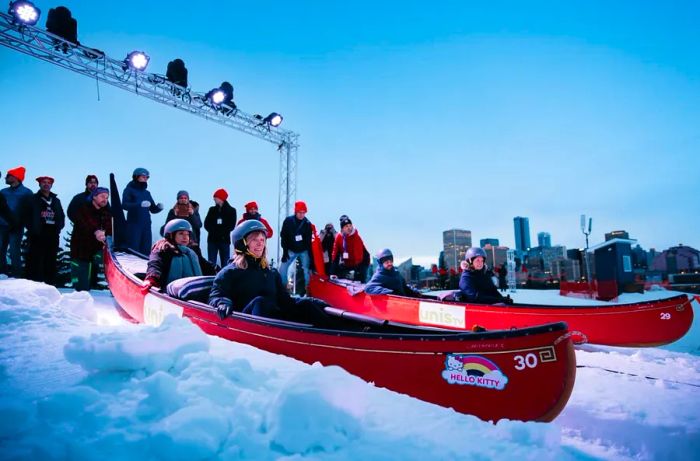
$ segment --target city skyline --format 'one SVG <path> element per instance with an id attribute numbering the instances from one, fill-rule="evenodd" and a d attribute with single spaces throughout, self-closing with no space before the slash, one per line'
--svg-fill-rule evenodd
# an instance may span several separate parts
<path id="1" fill-rule="evenodd" d="M 690 2 L 671 5 L 589 1 L 575 9 L 566 4 L 519 4 L 477 5 L 449 2 L 429 8 L 417 3 L 281 4 L 272 8 L 251 4 L 221 4 L 217 16 L 237 19 L 234 31 L 194 20 L 185 2 L 89 2 L 82 0 L 65 3 L 78 21 L 78 40 L 122 60 L 130 50 L 143 50 L 151 57 L 148 72 L 164 73 L 168 61 L 178 57 L 185 61 L 193 90 L 205 92 L 227 80 L 234 84 L 236 104 L 247 113 L 282 113 L 283 127 L 299 133 L 297 198 L 308 202 L 310 219 L 320 228 L 348 213 L 371 253 L 389 245 L 399 258 L 436 262 L 443 229 L 470 228 L 473 240 L 498 237 L 502 245 L 514 248 L 512 217 L 528 216 L 531 232 L 551 232 L 553 242 L 575 249 L 586 245 L 578 223 L 581 213 L 594 218 L 590 244 L 604 241 L 604 233 L 623 228 L 644 248 L 664 249 L 678 244 L 699 247 L 700 209 L 695 171 L 700 171 L 700 54 L 697 5 Z M 90 80 L 0 46 L 0 111 L 3 115 L 3 171 L 21 164 L 28 168 L 27 186 L 36 191 L 35 177 L 46 174 L 56 177 L 54 190 L 64 202 L 81 190 L 87 173 L 96 173 L 104 185 L 113 171 L 122 190 L 137 166 L 151 170 L 149 188 L 156 200 L 172 207 L 177 190 L 186 189 L 203 207 L 210 206 L 213 191 L 224 186 L 240 215 L 244 203 L 255 199 L 277 232 L 278 159 L 277 147 Z M 153 216 L 155 233 L 163 223 L 163 214 Z M 55 5 L 37 1 L 44 15 Z"/>

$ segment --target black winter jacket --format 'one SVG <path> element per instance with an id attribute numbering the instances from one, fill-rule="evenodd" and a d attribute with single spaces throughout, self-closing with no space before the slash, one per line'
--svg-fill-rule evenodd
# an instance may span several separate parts
<path id="1" fill-rule="evenodd" d="M 311 250 L 311 222 L 305 217 L 302 221 L 297 220 L 295 214 L 284 219 L 280 236 L 281 240 L 280 244 L 286 255 L 289 250 L 295 253 Z M 301 240 L 297 241 L 297 235 L 301 236 Z"/>
<path id="2" fill-rule="evenodd" d="M 28 198 L 26 203 L 24 223 L 30 236 L 39 236 L 42 232 L 44 226 L 51 226 L 58 235 L 63 228 L 65 223 L 65 215 L 60 201 L 55 193 L 50 193 L 49 196 L 51 203 L 49 204 L 45 201 L 40 191 Z M 53 224 L 47 224 L 47 220 L 53 221 Z"/>
<path id="3" fill-rule="evenodd" d="M 280 276 L 276 269 L 262 268 L 254 258 L 247 255 L 248 269 L 241 269 L 230 263 L 220 271 L 214 280 L 208 303 L 215 308 L 222 304 L 233 306 L 234 311 L 241 312 L 256 296 L 263 296 L 271 300 L 282 310 L 292 309 L 296 303 L 283 286 Z"/>
<path id="4" fill-rule="evenodd" d="M 420 294 L 407 285 L 404 279 L 394 267 L 392 270 L 386 270 L 383 266 L 379 266 L 370 280 L 365 286 L 364 291 L 369 294 L 393 294 L 403 296 L 420 297 Z"/>
<path id="5" fill-rule="evenodd" d="M 460 289 L 459 294 L 462 301 L 485 304 L 492 304 L 505 302 L 505 298 L 501 295 L 488 274 L 483 270 L 467 270 L 462 273 L 459 284 Z"/>
<path id="6" fill-rule="evenodd" d="M 230 235 L 237 222 L 237 210 L 229 204 L 228 201 L 224 201 L 221 207 L 215 205 L 209 208 L 204 223 L 204 228 L 208 231 L 207 243 L 222 243 L 231 244 Z"/>

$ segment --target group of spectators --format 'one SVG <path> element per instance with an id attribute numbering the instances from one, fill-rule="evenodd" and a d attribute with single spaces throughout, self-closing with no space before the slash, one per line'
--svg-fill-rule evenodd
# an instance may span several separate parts
<path id="1" fill-rule="evenodd" d="M 38 190 L 34 193 L 24 185 L 26 170 L 22 165 L 7 171 L 4 182 L 9 186 L 0 191 L 0 273 L 52 284 L 56 284 L 57 270 L 57 258 L 60 232 L 64 228 L 66 215 L 60 200 L 51 190 L 55 181 L 51 176 L 37 176 Z M 104 241 L 112 230 L 112 221 L 108 206 L 109 190 L 100 186 L 96 176 L 88 175 L 85 182 L 85 190 L 74 197 L 69 204 L 67 214 L 74 226 L 70 240 L 71 274 L 74 288 L 87 291 L 96 280 L 96 269 Z M 26 230 L 27 241 L 26 266 L 22 266 L 22 240 Z M 10 265 L 6 264 L 9 249 Z"/>

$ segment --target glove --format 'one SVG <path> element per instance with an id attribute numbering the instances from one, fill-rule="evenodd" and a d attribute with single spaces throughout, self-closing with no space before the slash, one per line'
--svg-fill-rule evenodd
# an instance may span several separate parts
<path id="1" fill-rule="evenodd" d="M 330 275 L 330 280 L 337 280 L 338 277 L 335 275 Z"/>
<path id="2" fill-rule="evenodd" d="M 227 317 L 231 315 L 233 311 L 233 306 L 228 304 L 222 303 L 220 303 L 217 307 L 217 312 L 220 319 L 223 320 Z"/>
<path id="3" fill-rule="evenodd" d="M 145 200 L 141 202 L 141 207 L 145 208 L 149 208 L 151 204 L 150 201 L 146 200 Z"/>
<path id="4" fill-rule="evenodd" d="M 505 304 L 508 305 L 513 305 L 514 303 L 513 299 L 509 296 L 511 295 L 507 295 L 504 299 Z"/>
<path id="5" fill-rule="evenodd" d="M 157 205 L 156 205 L 159 210 L 163 210 L 164 209 L 164 205 L 163 204 L 159 202 Z"/>
<path id="6" fill-rule="evenodd" d="M 289 255 L 287 251 L 288 250 L 283 250 L 283 255 L 281 259 L 281 262 L 284 263 L 288 261 L 289 259 Z"/>
<path id="7" fill-rule="evenodd" d="M 140 289 L 141 293 L 145 295 L 145 294 L 149 293 L 150 290 L 153 285 L 153 280 L 149 279 L 146 279 L 143 283 Z"/>

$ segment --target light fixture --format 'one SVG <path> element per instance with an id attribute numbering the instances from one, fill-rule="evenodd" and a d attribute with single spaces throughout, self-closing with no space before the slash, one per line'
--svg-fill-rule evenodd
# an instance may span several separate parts
<path id="1" fill-rule="evenodd" d="M 283 119 L 283 117 L 279 114 L 275 112 L 273 112 L 263 119 L 263 123 L 269 124 L 269 125 L 273 127 L 277 127 L 282 123 Z"/>
<path id="2" fill-rule="evenodd" d="M 128 68 L 138 71 L 144 71 L 148 65 L 150 57 L 143 52 L 139 51 L 131 51 L 127 56 L 124 61 L 125 65 L 123 67 L 125 71 Z"/>
<path id="3" fill-rule="evenodd" d="M 205 98 L 213 105 L 218 106 L 224 104 L 231 107 L 231 108 L 236 109 L 236 105 L 233 102 L 233 87 L 230 83 L 225 81 L 218 87 L 211 90 L 205 94 Z"/>
<path id="4" fill-rule="evenodd" d="M 12 16 L 15 22 L 19 22 L 25 25 L 35 25 L 38 21 L 40 14 L 40 10 L 35 5 L 28 1 L 18 0 L 10 3 L 8 14 Z"/>
<path id="5" fill-rule="evenodd" d="M 180 86 L 186 88 L 188 84 L 188 71 L 183 60 L 178 58 L 173 60 L 168 63 L 166 74 L 166 79 L 172 83 Z"/>
<path id="6" fill-rule="evenodd" d="M 46 25 L 47 31 L 65 40 L 74 44 L 79 44 L 77 36 L 77 21 L 73 18 L 69 9 L 62 6 L 60 6 L 49 10 Z"/>

